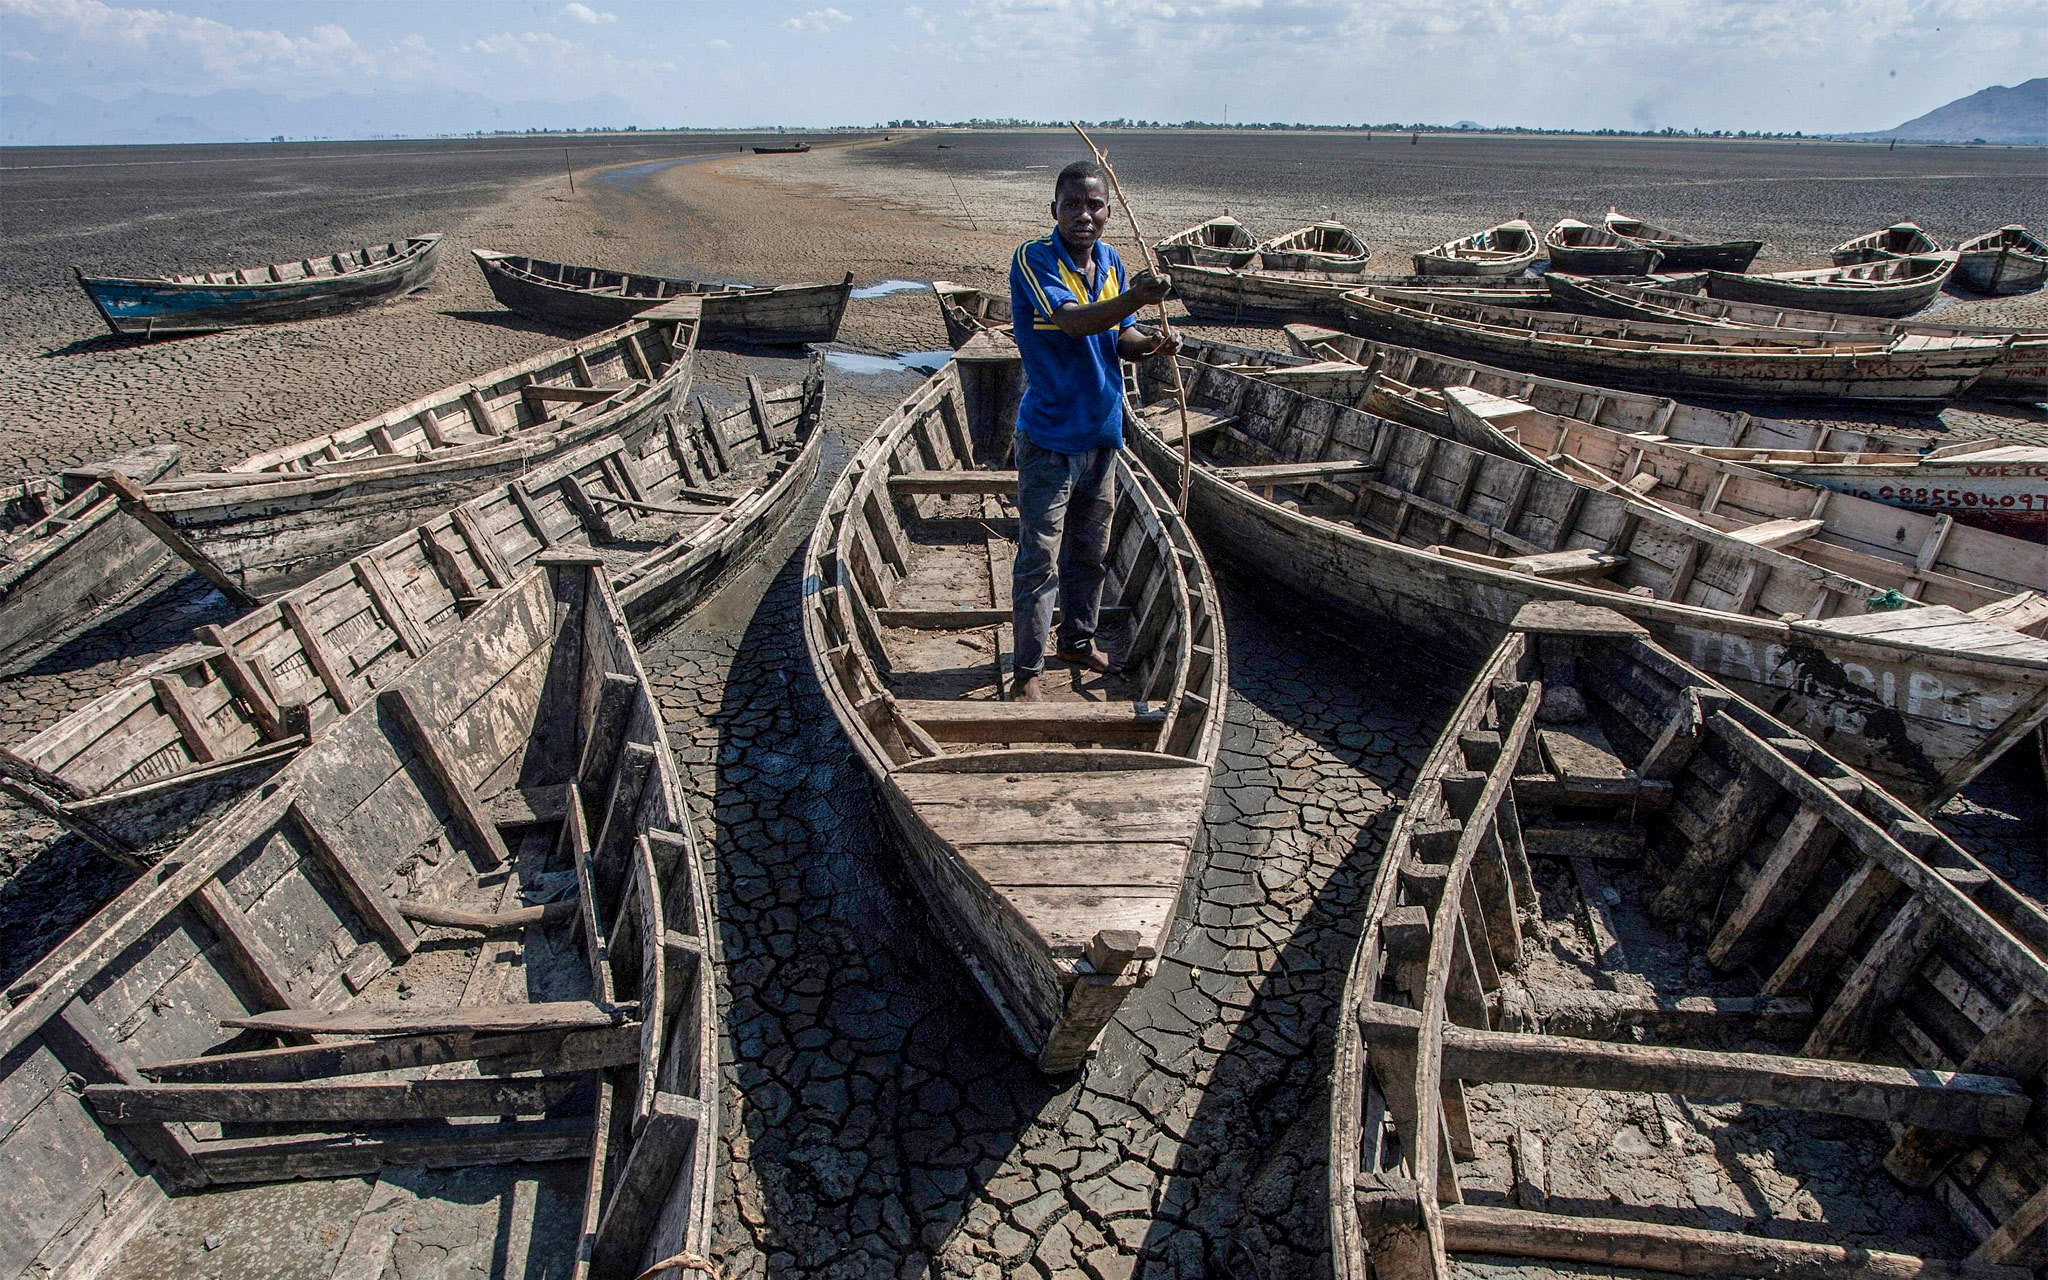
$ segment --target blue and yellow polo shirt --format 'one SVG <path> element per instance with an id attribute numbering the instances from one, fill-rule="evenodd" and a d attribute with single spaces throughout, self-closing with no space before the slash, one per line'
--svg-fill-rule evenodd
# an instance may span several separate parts
<path id="1" fill-rule="evenodd" d="M 1089 304 L 1121 294 L 1128 276 L 1117 250 L 1099 241 L 1095 249 L 1097 289 L 1092 293 L 1056 231 L 1019 246 L 1013 257 L 1009 281 L 1015 337 L 1028 381 L 1018 414 L 1018 429 L 1038 447 L 1061 453 L 1078 453 L 1101 447 L 1119 448 L 1122 441 L 1122 375 L 1114 348 L 1121 329 L 1136 323 L 1132 316 L 1111 330 L 1081 338 L 1067 337 L 1051 319 L 1057 308 L 1068 303 Z"/>

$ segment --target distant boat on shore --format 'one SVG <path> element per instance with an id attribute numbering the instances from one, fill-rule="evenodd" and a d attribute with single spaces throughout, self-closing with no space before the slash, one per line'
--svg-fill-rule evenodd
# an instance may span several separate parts
<path id="1" fill-rule="evenodd" d="M 442 236 L 431 232 L 384 244 L 263 266 L 154 278 L 93 277 L 74 265 L 75 276 L 111 330 L 118 335 L 147 337 L 203 332 L 304 319 L 372 306 L 425 286 L 435 269 Z"/>

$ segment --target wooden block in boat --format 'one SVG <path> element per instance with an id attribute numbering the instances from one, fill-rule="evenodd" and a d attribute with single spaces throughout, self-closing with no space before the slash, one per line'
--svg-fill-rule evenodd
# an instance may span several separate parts
<path id="1" fill-rule="evenodd" d="M 949 495 L 1014 494 L 1017 490 L 1017 473 L 1013 471 L 979 470 L 960 470 L 956 471 L 908 471 L 888 476 L 888 486 L 892 496 L 923 494 Z"/>
<path id="2" fill-rule="evenodd" d="M 562 819 L 566 803 L 567 789 L 564 784 L 528 788 L 511 788 L 492 797 L 484 803 L 493 823 L 502 828 L 514 828 L 558 822 Z"/>
<path id="3" fill-rule="evenodd" d="M 1378 464 L 1365 460 L 1342 460 L 1335 461 L 1268 464 L 1214 467 L 1212 472 L 1223 479 L 1255 486 L 1285 484 L 1375 473 L 1379 470 Z"/>
<path id="4" fill-rule="evenodd" d="M 161 1122 L 276 1123 L 313 1122 L 383 1122 L 455 1116 L 540 1115 L 563 1104 L 579 1082 L 573 1077 L 529 1079 L 426 1079 L 395 1081 L 186 1084 L 88 1085 L 84 1098 L 103 1122 L 121 1125 Z"/>
<path id="5" fill-rule="evenodd" d="M 1615 753 L 1602 732 L 1590 721 L 1539 730 L 1537 735 L 1544 758 L 1553 772 L 1568 783 L 1583 781 L 1603 782 L 1624 780 L 1631 776 L 1631 772 Z"/>
<path id="6" fill-rule="evenodd" d="M 460 910 L 433 903 L 399 899 L 396 910 L 407 919 L 425 924 L 486 934 L 503 933 L 576 917 L 579 906 L 573 899 L 490 913 Z"/>
<path id="7" fill-rule="evenodd" d="M 368 1008 L 337 1010 L 279 1010 L 220 1019 L 223 1025 L 268 1031 L 376 1037 L 441 1033 L 497 1033 L 588 1030 L 620 1025 L 638 1015 L 636 1003 L 606 1005 L 590 1001 L 561 1001 L 446 1008 Z"/>
<path id="8" fill-rule="evenodd" d="M 1465 1204 L 1447 1204 L 1440 1209 L 1445 1248 L 1450 1252 L 1548 1259 L 1693 1276 L 1769 1276 L 1816 1280 L 2026 1280 L 2028 1269 L 1943 1261 L 1850 1245 L 1821 1244 L 1741 1233 Z"/>
<path id="9" fill-rule="evenodd" d="M 936 836 L 965 851 L 973 846 L 1066 843 L 1095 848 L 1109 842 L 1187 842 L 1193 838 L 1209 784 L 1205 769 L 1150 769 L 1140 773 L 1110 769 L 1092 771 L 1051 769 L 1008 774 L 931 772 L 899 772 L 891 778 Z M 992 704 L 1008 706 L 1049 704 Z"/>
<path id="10" fill-rule="evenodd" d="M 1766 1036 L 1782 1035 L 1810 1024 L 1815 1012 L 1806 999 L 1759 997 L 1668 996 L 1645 992 L 1568 989 L 1539 985 L 1529 988 L 1538 1028 L 1547 1034 L 1601 1040 L 1625 1040 L 1633 1030 L 1698 1035 L 1744 1027 Z"/>
<path id="11" fill-rule="evenodd" d="M 1626 827 L 1607 822 L 1549 822 L 1522 827 L 1523 841 L 1527 856 L 1538 857 L 1632 861 L 1642 859 L 1645 848 L 1646 833 L 1642 827 Z"/>
<path id="12" fill-rule="evenodd" d="M 1630 806 L 1642 813 L 1662 812 L 1672 806 L 1673 790 L 1671 783 L 1633 778 L 1568 780 L 1553 774 L 1516 774 L 1513 784 L 1518 803 L 1543 805 Z"/>
<path id="13" fill-rule="evenodd" d="M 1762 548 L 1776 548 L 1794 544 L 1811 537 L 1825 526 L 1825 520 L 1788 518 L 1767 521 L 1728 530 L 1727 537 Z"/>
<path id="14" fill-rule="evenodd" d="M 1647 638 L 1649 633 L 1641 625 L 1610 609 L 1568 601 L 1532 601 L 1520 607 L 1510 624 L 1510 631 L 1589 637 L 1610 636 L 1629 638 Z"/>
<path id="15" fill-rule="evenodd" d="M 1165 720 L 1163 711 L 1141 710 L 1132 703 L 899 700 L 896 708 L 940 742 L 1064 742 L 1151 745 Z"/>
<path id="16" fill-rule="evenodd" d="M 1606 575 L 1629 562 L 1627 556 L 1585 548 L 1504 558 L 1505 565 L 1514 571 L 1540 578 L 1569 578 Z"/>
<path id="17" fill-rule="evenodd" d="M 218 1184 L 372 1175 L 385 1166 L 418 1165 L 433 1168 L 456 1168 L 480 1165 L 589 1158 L 595 1125 L 591 1115 L 489 1124 L 427 1124 L 341 1133 L 302 1134 L 217 1140 L 195 1144 L 195 1159 L 209 1180 Z"/>
<path id="18" fill-rule="evenodd" d="M 1968 611 L 1971 617 L 2018 631 L 2030 631 L 2048 622 L 2048 597 L 2034 591 L 2023 591 Z"/>

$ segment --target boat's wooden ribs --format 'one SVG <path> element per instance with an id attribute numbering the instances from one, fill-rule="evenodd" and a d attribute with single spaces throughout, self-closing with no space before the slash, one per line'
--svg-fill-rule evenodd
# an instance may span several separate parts
<path id="1" fill-rule="evenodd" d="M 1350 982 L 1333 1110 L 1332 1199 L 1339 1277 L 1364 1280 L 1367 1258 L 1380 1280 L 1450 1276 L 1449 1254 L 1466 1252 L 1628 1266 L 1693 1275 L 2008 1276 L 2040 1261 L 2042 1144 L 2034 1108 L 2048 1065 L 2048 918 L 1917 815 L 1763 713 L 1724 693 L 1615 614 L 1573 606 L 1528 606 L 1437 744 L 1389 845 Z M 1457 1163 L 1476 1154 L 1464 1091 L 1496 1084 L 1715 1098 L 1883 1122 L 1894 1127 L 1886 1168 L 1905 1185 L 1932 1189 L 1982 1244 L 1968 1261 L 1951 1261 L 1638 1222 L 1464 1205 Z M 1657 890 L 1642 906 L 1674 936 L 1700 938 L 1714 966 L 1761 979 L 1756 996 L 1662 995 L 1628 966 L 1590 856 L 1614 854 L 1620 833 Z M 1595 982 L 1611 990 L 1559 991 L 1523 979 L 1521 937 L 1495 918 L 1536 909 L 1525 857 L 1567 859 L 1585 909 Z M 1682 1038 L 1735 1030 L 1799 1045 L 1775 1054 L 1634 1041 L 1646 1032 Z"/>

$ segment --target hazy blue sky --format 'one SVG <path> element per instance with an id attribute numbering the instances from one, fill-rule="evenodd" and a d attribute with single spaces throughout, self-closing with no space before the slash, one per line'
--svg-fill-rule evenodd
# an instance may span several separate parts
<path id="1" fill-rule="evenodd" d="M 337 91 L 389 94 L 454 88 L 502 101 L 569 101 L 614 94 L 628 123 L 701 125 L 866 123 L 897 117 L 1117 118 L 1370 121 L 1842 131 L 1884 128 L 1990 84 L 2015 84 L 2048 70 L 2048 3 L 2037 0 L 1335 0 L 963 0 L 960 4 L 760 3 L 489 3 L 478 0 L 108 3 L 101 0 L 0 0 L 0 90 L 56 101 L 78 93 L 108 99 L 140 89 L 189 95 L 236 87 L 306 98 Z"/>

